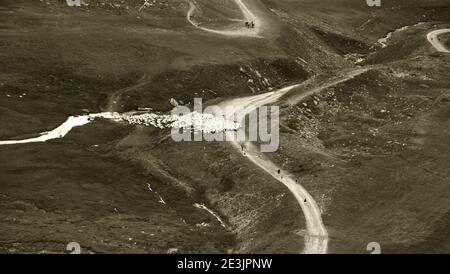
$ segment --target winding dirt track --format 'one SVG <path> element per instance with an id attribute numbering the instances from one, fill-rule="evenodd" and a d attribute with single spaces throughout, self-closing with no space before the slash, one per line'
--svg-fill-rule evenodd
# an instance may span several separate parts
<path id="1" fill-rule="evenodd" d="M 445 33 L 450 33 L 450 29 L 440 29 L 438 30 L 432 31 L 427 34 L 427 38 L 428 40 L 433 46 L 437 51 L 445 53 L 450 53 L 450 50 L 446 48 L 444 44 L 441 43 L 438 36 Z"/>
<path id="2" fill-rule="evenodd" d="M 281 169 L 260 153 L 254 145 L 250 143 L 246 143 L 247 152 L 245 157 L 258 166 L 277 180 L 285 185 L 295 197 L 301 207 L 306 220 L 307 232 L 305 235 L 305 244 L 304 253 L 317 253 L 322 254 L 327 253 L 328 245 L 328 233 L 322 221 L 321 212 L 317 204 L 311 195 L 295 180 L 293 176 L 285 171 L 282 170 L 283 178 L 278 174 L 278 170 Z M 20 144 L 34 142 L 44 142 L 51 139 L 62 138 L 74 127 L 81 126 L 89 123 L 90 118 L 103 117 L 113 118 L 113 112 L 91 115 L 69 117 L 67 121 L 57 128 L 49 132 L 42 133 L 39 137 L 22 140 L 16 140 L 0 141 L 0 145 Z M 253 21 L 257 24 L 254 29 L 249 29 L 245 27 L 229 30 L 215 30 L 201 27 L 191 19 L 196 8 L 194 0 L 189 0 L 190 8 L 187 14 L 187 19 L 192 25 L 201 30 L 217 34 L 231 36 L 246 36 L 259 37 L 262 22 L 249 10 L 242 0 L 234 0 L 241 10 L 244 16 L 243 21 Z M 245 110 L 250 106 L 257 108 L 265 105 L 272 104 L 278 101 L 291 90 L 299 88 L 302 85 L 292 85 L 279 90 L 258 95 L 234 99 L 226 101 L 220 104 L 224 109 L 228 106 L 240 107 Z M 303 91 L 294 98 L 291 102 L 298 102 L 310 95 L 347 80 L 368 70 L 361 68 L 344 73 L 340 78 L 332 79 L 315 88 Z M 427 36 L 428 41 L 439 51 L 449 53 L 450 51 L 439 41 L 438 36 L 444 33 L 450 32 L 450 29 L 442 29 L 430 32 Z M 232 146 L 240 152 L 241 150 L 241 144 L 237 141 L 232 141 Z M 234 139 L 231 132 L 228 132 L 227 138 Z M 111 102 L 109 108 L 113 108 Z"/>
<path id="3" fill-rule="evenodd" d="M 250 143 L 245 144 L 246 150 L 245 157 L 269 174 L 274 178 L 286 186 L 294 196 L 301 207 L 306 220 L 307 231 L 305 234 L 305 245 L 303 253 L 308 254 L 326 254 L 328 247 L 328 233 L 323 223 L 321 215 L 321 211 L 313 197 L 295 180 L 293 176 L 285 171 L 281 171 L 281 168 L 259 153 L 255 146 Z M 229 100 L 221 103 L 220 106 L 224 109 L 232 107 L 241 111 L 238 115 L 245 118 L 248 113 L 244 111 L 250 111 L 252 107 L 256 108 L 276 102 L 283 96 L 293 89 L 297 88 L 301 85 L 292 85 L 275 91 L 248 97 Z M 257 23 L 257 28 L 253 29 L 244 28 L 236 30 L 228 30 L 226 31 L 209 29 L 198 26 L 192 19 L 192 15 L 196 8 L 194 2 L 190 1 L 190 8 L 187 15 L 187 20 L 194 26 L 202 30 L 218 34 L 233 36 L 257 36 L 259 32 L 260 23 L 258 19 L 252 14 L 241 0 L 234 0 L 241 9 L 246 21 L 253 21 Z M 361 69 L 351 72 L 340 79 L 335 80 L 325 84 L 320 87 L 304 92 L 301 99 L 313 93 L 351 78 L 365 71 Z M 234 140 L 230 143 L 237 151 L 241 151 L 241 145 L 234 137 L 234 132 L 227 132 L 227 140 Z M 228 119 L 232 119 L 236 113 L 228 113 Z M 277 172 L 280 170 L 283 177 Z"/>
<path id="4" fill-rule="evenodd" d="M 306 218 L 307 232 L 305 236 L 305 244 L 304 253 L 326 253 L 328 245 L 328 234 L 322 221 L 320 210 L 312 196 L 299 184 L 295 181 L 291 175 L 283 170 L 283 180 L 278 173 L 279 167 L 259 153 L 255 147 L 251 144 L 246 144 L 247 150 L 246 156 L 249 160 L 286 186 L 291 192 L 297 200 Z M 293 85 L 277 91 L 226 101 L 221 104 L 224 108 L 231 105 L 235 107 L 241 107 L 245 109 L 250 106 L 258 107 L 276 102 L 291 90 L 301 85 Z M 0 141 L 0 145 L 13 144 L 17 144 L 33 142 L 44 142 L 51 139 L 60 138 L 64 137 L 73 127 L 80 126 L 89 123 L 88 115 L 78 117 L 70 117 L 64 124 L 52 131 L 44 134 L 40 137 L 23 140 Z M 226 31 L 217 31 L 198 27 L 201 29 L 218 34 L 237 36 L 245 35 L 250 36 L 256 36 L 259 30 L 258 28 L 252 29 L 242 29 Z M 315 89 L 303 93 L 302 98 L 329 86 L 341 82 L 354 76 L 354 72 L 341 79 L 336 80 Z M 250 17 L 258 23 L 257 19 L 240 0 L 235 0 L 241 9 L 247 21 Z M 190 1 L 191 7 L 187 16 L 189 20 L 192 13 L 195 8 L 194 4 Z M 236 141 L 232 142 L 233 147 L 240 151 L 240 144 Z M 108 116 L 106 112 L 100 116 Z"/>
<path id="5" fill-rule="evenodd" d="M 11 145 L 18 144 L 33 143 L 44 142 L 55 139 L 59 139 L 65 137 L 73 128 L 85 125 L 89 123 L 93 120 L 97 118 L 103 118 L 107 119 L 116 120 L 120 119 L 120 114 L 113 112 L 103 112 L 105 113 L 90 114 L 88 115 L 70 116 L 66 121 L 56 128 L 50 131 L 39 133 L 38 137 L 31 138 L 18 140 L 8 140 L 0 141 L 0 145 Z"/>
<path id="6" fill-rule="evenodd" d="M 302 253 L 323 254 L 327 253 L 328 239 L 328 234 L 322 221 L 320 210 L 312 196 L 299 184 L 295 181 L 291 175 L 284 171 L 282 171 L 283 178 L 277 173 L 280 168 L 260 154 L 254 146 L 249 143 L 245 143 L 246 151 L 245 157 L 258 166 L 277 180 L 286 186 L 295 197 L 301 207 L 306 220 L 307 230 L 305 237 L 305 247 Z M 223 103 L 221 107 L 226 108 L 231 106 L 244 110 L 252 106 L 256 108 L 278 101 L 281 97 L 294 88 L 298 87 L 298 85 L 293 85 L 280 90 L 264 94 L 242 98 L 234 99 Z M 241 144 L 236 141 L 232 132 L 227 132 L 227 139 L 235 141 L 230 142 L 237 151 L 241 151 Z M 235 113 L 230 113 L 228 119 L 231 119 Z M 238 113 L 245 117 L 246 113 Z"/>
<path id="7" fill-rule="evenodd" d="M 221 35 L 230 36 L 238 36 L 261 37 L 259 34 L 261 30 L 262 22 L 259 18 L 254 15 L 243 2 L 242 0 L 234 0 L 234 1 L 242 11 L 243 17 L 241 27 L 237 27 L 236 29 L 226 30 L 216 30 L 200 26 L 200 24 L 194 20 L 195 15 L 194 14 L 197 7 L 195 0 L 188 0 L 190 6 L 189 10 L 187 14 L 187 21 L 195 27 L 204 31 Z M 251 22 L 252 20 L 255 24 L 255 28 L 248 28 L 244 26 L 245 22 Z"/>
<path id="8" fill-rule="evenodd" d="M 55 139 L 62 138 L 75 127 L 84 125 L 89 123 L 89 116 L 70 116 L 65 122 L 58 127 L 51 131 L 40 133 L 39 137 L 32 138 L 19 140 L 12 140 L 0 141 L 0 145 L 7 145 L 20 144 L 40 142 L 45 142 L 49 140 Z"/>
<path id="9" fill-rule="evenodd" d="M 313 197 L 309 194 L 307 190 L 301 186 L 294 176 L 283 170 L 264 156 L 258 150 L 252 143 L 246 142 L 245 144 L 246 150 L 245 157 L 269 174 L 274 178 L 286 186 L 294 196 L 301 207 L 306 220 L 305 246 L 303 252 L 306 254 L 326 254 L 328 247 L 328 233 L 323 223 L 321 215 L 321 211 Z M 239 117 L 245 117 L 251 109 L 250 107 L 257 108 L 266 105 L 272 104 L 278 101 L 285 95 L 292 90 L 300 88 L 300 84 L 286 87 L 276 91 L 248 97 L 234 99 L 223 102 L 219 105 L 224 109 L 231 107 L 240 110 L 244 110 L 244 113 L 239 113 Z M 299 101 L 315 93 L 348 80 L 368 70 L 367 68 L 360 68 L 346 72 L 342 76 L 331 79 L 317 87 L 305 90 L 291 98 L 289 102 Z M 241 144 L 236 139 L 233 132 L 227 132 L 227 140 L 234 140 L 230 143 L 237 151 L 241 151 Z M 232 119 L 236 113 L 228 113 L 228 119 Z M 278 174 L 280 169 L 282 177 Z"/>

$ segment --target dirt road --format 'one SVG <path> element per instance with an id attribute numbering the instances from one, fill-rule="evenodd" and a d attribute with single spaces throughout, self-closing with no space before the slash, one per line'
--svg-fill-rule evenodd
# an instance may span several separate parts
<path id="1" fill-rule="evenodd" d="M 6 145 L 21 144 L 30 143 L 45 142 L 49 140 L 62 138 L 68 134 L 73 128 L 85 125 L 89 123 L 93 120 L 97 118 L 102 118 L 116 120 L 120 119 L 120 114 L 112 112 L 105 112 L 103 113 L 74 116 L 70 116 L 66 121 L 56 128 L 50 131 L 40 133 L 40 136 L 33 138 L 24 139 L 20 140 L 10 140 L 0 141 L 0 145 Z"/>
<path id="2" fill-rule="evenodd" d="M 260 153 L 254 145 L 245 141 L 246 152 L 244 156 L 287 187 L 294 196 L 301 207 L 306 220 L 307 231 L 305 235 L 305 245 L 303 253 L 308 254 L 323 254 L 327 253 L 328 243 L 328 233 L 322 221 L 321 211 L 313 197 L 308 192 L 293 175 L 283 170 Z M 231 106 L 244 110 L 252 106 L 256 108 L 275 103 L 292 90 L 301 88 L 301 85 L 292 85 L 276 91 L 248 97 L 234 99 L 223 102 L 220 106 L 224 109 Z M 291 97 L 290 103 L 297 101 L 298 102 L 310 95 L 329 87 L 345 81 L 365 72 L 369 68 L 360 68 L 346 72 L 339 76 L 331 79 L 313 88 L 308 89 L 297 94 Z M 234 148 L 240 152 L 243 144 L 233 140 L 231 143 Z M 227 132 L 229 140 L 235 139 L 232 132 Z M 239 117 L 244 117 L 249 113 L 239 113 Z M 228 113 L 228 119 L 231 119 L 235 113 Z"/>
<path id="3" fill-rule="evenodd" d="M 188 0 L 190 8 L 187 14 L 187 21 L 195 27 L 204 31 L 222 35 L 231 36 L 239 36 L 258 37 L 262 37 L 260 36 L 262 21 L 251 12 L 242 0 L 234 0 L 235 2 L 242 11 L 243 17 L 241 26 L 235 29 L 223 30 L 216 30 L 200 26 L 200 24 L 194 20 L 195 16 L 194 14 L 197 7 L 196 6 L 195 0 Z M 248 28 L 243 24 L 246 22 L 254 22 L 255 25 L 254 28 Z"/>
<path id="4" fill-rule="evenodd" d="M 450 31 L 450 29 L 438 29 L 440 30 L 435 30 L 428 33 L 427 36 L 428 41 L 430 42 L 437 51 L 445 53 L 450 53 L 450 50 L 446 48 L 447 47 L 443 44 L 441 42 L 438 36 L 445 33 L 449 33 Z"/>
<path id="5" fill-rule="evenodd" d="M 320 210 L 312 196 L 299 184 L 295 180 L 291 175 L 284 171 L 279 174 L 278 171 L 280 168 L 260 154 L 252 144 L 245 143 L 246 150 L 245 157 L 268 173 L 274 178 L 285 185 L 295 197 L 301 207 L 306 219 L 307 233 L 305 236 L 305 244 L 304 253 L 310 253 L 323 254 L 327 252 L 328 234 L 322 221 Z M 252 106 L 256 108 L 275 102 L 288 92 L 293 89 L 298 87 L 298 85 L 294 85 L 276 91 L 254 96 L 236 99 L 225 102 L 221 105 L 224 108 L 231 106 L 238 108 L 245 109 Z M 240 152 L 242 144 L 237 141 L 230 142 L 234 148 Z M 227 132 L 229 140 L 233 139 L 234 132 Z M 229 113 L 229 119 L 231 119 L 235 113 Z M 239 113 L 240 115 L 244 116 L 249 113 Z"/>

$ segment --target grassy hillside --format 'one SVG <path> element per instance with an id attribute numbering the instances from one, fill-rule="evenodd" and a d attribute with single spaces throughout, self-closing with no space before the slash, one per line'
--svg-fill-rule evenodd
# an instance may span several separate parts
<path id="1" fill-rule="evenodd" d="M 292 0 L 275 1 L 271 0 L 262 0 L 266 5 L 272 8 L 276 11 L 287 13 L 292 21 L 295 19 L 313 25 L 321 25 L 322 28 L 335 32 L 344 34 L 345 36 L 363 39 L 367 39 L 373 42 L 384 36 L 389 32 L 406 25 L 411 25 L 421 22 L 450 21 L 450 2 L 443 0 L 422 1 L 420 0 L 406 0 L 382 1 L 381 7 L 369 7 L 364 0 L 323 0 L 319 1 L 309 0 L 300 1 Z"/>
<path id="2" fill-rule="evenodd" d="M 163 253 L 173 247 L 183 252 L 225 252 L 229 250 L 295 252 L 301 249 L 302 240 L 293 242 L 284 249 L 279 249 L 293 237 L 302 218 L 280 223 L 280 229 L 272 230 L 270 224 L 284 214 L 301 214 L 298 209 L 291 211 L 293 201 L 282 189 L 266 184 L 267 191 L 274 197 L 253 196 L 255 186 L 251 183 L 236 187 L 225 200 L 215 189 L 217 176 L 225 178 L 227 174 L 206 173 L 214 182 L 197 187 L 196 171 L 208 169 L 210 162 L 204 162 L 202 166 L 190 168 L 191 172 L 177 183 L 189 186 L 193 190 L 187 193 L 163 174 L 171 174 L 171 178 L 181 174 L 180 166 L 189 167 L 189 158 L 178 165 L 167 166 L 176 155 L 166 150 L 174 144 L 162 145 L 157 151 L 141 145 L 158 137 L 153 131 L 134 131 L 132 127 L 120 127 L 116 124 L 96 123 L 74 130 L 65 139 L 42 144 L 1 147 L 2 164 L 0 168 L 2 219 L 2 252 L 63 252 L 68 241 L 78 241 L 87 252 L 150 252 Z M 106 110 L 112 97 L 120 102 L 115 110 L 127 110 L 139 107 L 152 107 L 158 110 L 168 110 L 170 97 L 187 104 L 194 97 L 201 97 L 205 100 L 234 95 L 266 91 L 289 82 L 302 81 L 308 77 L 307 69 L 291 58 L 276 44 L 263 44 L 252 39 L 240 41 L 206 35 L 192 28 L 185 19 L 188 6 L 185 1 L 157 1 L 159 5 L 139 10 L 141 1 L 127 1 L 128 6 L 114 6 L 114 1 L 85 1 L 91 5 L 72 9 L 59 1 L 40 2 L 26 1 L 2 1 L 0 80 L 1 139 L 24 138 L 56 127 L 70 115 L 78 114 L 87 109 L 92 112 Z M 192 206 L 197 202 L 205 203 L 221 214 L 229 226 L 225 229 L 209 214 Z M 262 240 L 251 244 L 235 242 L 246 239 L 246 234 Z M 186 143 L 186 155 L 193 158 L 200 147 L 191 149 Z M 248 211 L 267 201 L 271 202 L 253 213 Z M 266 213 L 269 207 L 280 208 L 272 213 Z M 235 208 L 227 208 L 228 204 L 241 205 Z M 243 175 L 229 179 L 239 181 Z M 148 182 L 155 192 L 148 191 Z M 159 202 L 161 195 L 167 204 Z M 137 147 L 143 153 L 135 154 Z M 147 159 L 161 159 L 154 162 Z"/>
<path id="3" fill-rule="evenodd" d="M 62 1 L 0 0 L 0 139 L 25 138 L 56 127 L 70 115 L 110 110 L 125 111 L 147 106 L 162 112 L 170 110 L 170 98 L 187 105 L 197 96 L 210 103 L 229 97 L 257 94 L 307 80 L 328 78 L 342 71 L 368 65 L 377 65 L 372 71 L 323 92 L 295 106 L 283 109 L 281 150 L 270 158 L 297 175 L 304 186 L 315 197 L 324 213 L 324 222 L 330 233 L 330 252 L 364 252 L 368 241 L 380 241 L 385 252 L 448 252 L 449 207 L 444 194 L 448 192 L 448 155 L 442 152 L 448 149 L 448 56 L 436 54 L 425 38 L 428 30 L 447 26 L 450 21 L 449 1 L 383 1 L 382 8 L 368 8 L 364 0 L 269 0 L 247 1 L 248 5 L 264 22 L 260 38 L 226 37 L 205 32 L 194 27 L 185 18 L 190 5 L 185 0 L 158 0 L 146 7 L 141 0 L 85 0 L 81 8 L 70 8 Z M 63 252 L 68 241 L 80 241 L 83 250 L 97 253 L 110 252 L 248 252 L 297 253 L 303 249 L 304 218 L 296 201 L 285 188 L 224 143 L 174 143 L 165 131 L 102 121 L 75 129 L 63 139 L 41 144 L 0 147 L 0 252 Z M 202 25 L 219 29 L 239 26 L 241 15 L 233 1 L 197 0 L 195 17 Z M 401 26 L 427 22 L 394 34 L 385 49 L 375 41 Z M 224 220 L 225 228 L 208 212 L 194 207 L 194 203 L 204 203 Z"/>
<path id="4" fill-rule="evenodd" d="M 447 183 L 449 175 L 447 165 L 449 154 L 444 152 L 448 146 L 449 130 L 448 78 L 446 74 L 450 64 L 448 56 L 432 57 L 415 58 L 417 63 L 399 62 L 364 74 L 346 82 L 325 90 L 297 105 L 286 109 L 283 114 L 284 124 L 290 131 L 283 131 L 280 152 L 272 158 L 296 174 L 304 186 L 311 191 L 324 212 L 324 221 L 330 233 L 330 252 L 364 253 L 366 244 L 373 241 L 381 243 L 384 253 L 435 253 L 448 252 L 448 232 L 445 228 L 449 223 L 447 194 L 450 189 Z"/>

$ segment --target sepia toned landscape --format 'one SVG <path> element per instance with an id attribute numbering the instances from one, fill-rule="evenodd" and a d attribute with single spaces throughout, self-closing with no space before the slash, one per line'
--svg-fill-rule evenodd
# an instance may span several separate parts
<path id="1" fill-rule="evenodd" d="M 381 1 L 381 6 L 369 7 L 365 0 L 85 0 L 72 7 L 65 0 L 0 0 L 0 253 L 67 253 L 67 243 L 79 243 L 82 253 L 196 253 L 244 254 L 279 253 L 369 253 L 368 243 L 378 243 L 382 253 L 450 253 L 450 2 L 446 0 L 401 0 Z M 261 151 L 263 140 L 231 141 L 174 141 L 173 130 L 187 124 L 194 129 L 194 134 L 218 132 L 230 137 L 251 112 L 239 113 L 244 120 L 230 121 L 237 112 L 214 117 L 192 112 L 188 122 L 172 113 L 177 108 L 194 109 L 196 97 L 206 106 L 253 108 L 276 105 L 279 110 L 279 126 L 275 151 Z"/>

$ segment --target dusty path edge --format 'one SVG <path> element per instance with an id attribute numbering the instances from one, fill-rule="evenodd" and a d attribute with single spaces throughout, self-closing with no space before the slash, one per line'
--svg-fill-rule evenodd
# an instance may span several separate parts
<path id="1" fill-rule="evenodd" d="M 320 209 L 315 201 L 305 188 L 303 188 L 299 182 L 295 180 L 293 175 L 281 169 L 257 151 L 253 144 L 246 143 L 247 150 L 245 157 L 287 187 L 294 196 L 301 207 L 306 220 L 307 231 L 305 235 L 305 244 L 303 253 L 308 254 L 326 254 L 328 250 L 328 233 L 323 223 Z M 225 107 L 234 106 L 235 108 L 246 109 L 251 105 L 256 108 L 276 102 L 293 90 L 300 88 L 302 84 L 298 84 L 289 86 L 276 91 L 247 97 L 228 100 L 221 103 L 221 107 Z M 348 72 L 341 76 L 328 81 L 318 86 L 303 92 L 294 100 L 289 103 L 299 102 L 308 96 L 321 91 L 327 88 L 346 81 L 369 70 L 369 68 L 359 68 Z M 227 139 L 233 140 L 231 143 L 234 149 L 241 152 L 241 144 L 233 138 L 233 133 L 228 133 Z M 281 171 L 283 178 L 278 174 L 277 170 Z M 249 113 L 239 113 L 243 116 Z M 305 198 L 307 202 L 304 202 Z"/>
<path id="2" fill-rule="evenodd" d="M 187 0 L 189 4 L 189 9 L 186 16 L 187 21 L 193 26 L 198 29 L 208 32 L 221 35 L 228 36 L 236 37 L 243 36 L 251 37 L 262 38 L 262 36 L 260 36 L 262 21 L 250 11 L 246 5 L 240 0 L 234 0 L 240 9 L 244 17 L 242 21 L 253 21 L 255 24 L 255 28 L 251 29 L 246 28 L 243 26 L 234 30 L 216 30 L 208 28 L 202 27 L 196 22 L 192 19 L 195 11 L 197 7 L 196 8 L 195 0 Z"/>
<path id="3" fill-rule="evenodd" d="M 446 46 L 442 44 L 439 40 L 438 36 L 445 33 L 450 33 L 450 29 L 446 28 L 448 29 L 440 29 L 432 31 L 427 34 L 427 39 L 436 50 L 443 53 L 450 53 L 450 50 L 446 48 Z"/>

